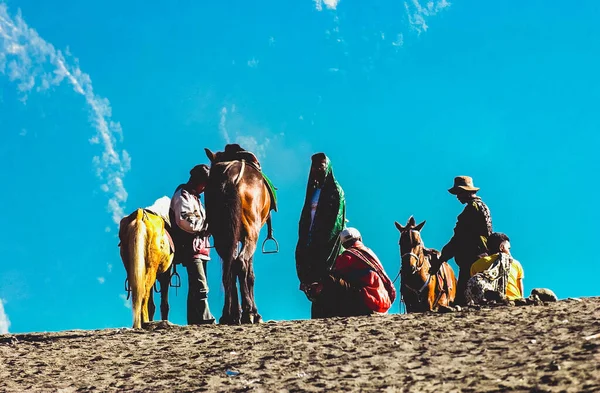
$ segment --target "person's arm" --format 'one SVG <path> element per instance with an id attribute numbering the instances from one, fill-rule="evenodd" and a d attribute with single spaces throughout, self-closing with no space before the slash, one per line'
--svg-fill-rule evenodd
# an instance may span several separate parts
<path id="1" fill-rule="evenodd" d="M 523 268 L 520 262 L 517 261 L 518 265 L 517 265 L 519 269 L 518 270 L 517 281 L 517 285 L 520 291 L 522 297 L 524 297 L 524 288 L 523 283 L 524 273 Z"/>
<path id="2" fill-rule="evenodd" d="M 523 282 L 523 278 L 518 278 L 517 281 L 517 285 L 519 289 L 522 298 L 523 296 L 524 298 L 524 291 Z"/>
<path id="3" fill-rule="evenodd" d="M 455 256 L 455 249 L 456 239 L 455 241 L 456 234 L 456 230 L 455 228 L 455 233 L 448 243 L 442 248 L 442 250 L 441 254 L 438 259 L 437 257 L 437 261 L 441 266 L 441 263 L 445 262 L 451 259 Z"/>

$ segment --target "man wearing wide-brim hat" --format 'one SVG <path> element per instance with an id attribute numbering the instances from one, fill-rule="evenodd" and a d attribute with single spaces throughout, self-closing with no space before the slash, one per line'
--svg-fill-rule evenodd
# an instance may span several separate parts
<path id="1" fill-rule="evenodd" d="M 454 186 L 447 191 L 457 197 L 460 202 L 466 205 L 462 213 L 458 216 L 454 231 L 454 235 L 443 248 L 437 265 L 453 258 L 460 269 L 455 304 L 465 304 L 464 292 L 466 288 L 466 284 L 470 276 L 470 269 L 472 264 L 481 257 L 487 255 L 487 239 L 492 232 L 492 223 L 489 208 L 476 194 L 479 188 L 474 186 L 473 179 L 468 176 L 459 176 L 454 179 Z"/>

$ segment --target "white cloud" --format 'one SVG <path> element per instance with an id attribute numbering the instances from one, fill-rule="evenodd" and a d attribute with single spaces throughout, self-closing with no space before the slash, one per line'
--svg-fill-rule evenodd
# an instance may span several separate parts
<path id="1" fill-rule="evenodd" d="M 420 34 L 427 31 L 428 27 L 426 19 L 437 14 L 439 12 L 451 5 L 447 0 L 428 1 L 425 6 L 422 6 L 419 0 L 412 0 L 410 5 L 408 2 L 404 2 L 405 7 L 409 23 L 412 29 L 416 30 Z"/>
<path id="2" fill-rule="evenodd" d="M 314 0 L 315 6 L 317 11 L 322 11 L 323 9 L 323 4 L 325 4 L 326 8 L 329 9 L 335 10 L 340 0 Z"/>
<path id="3" fill-rule="evenodd" d="M 275 38 L 272 36 L 270 36 L 269 39 L 269 46 L 274 46 L 275 42 Z"/>
<path id="4" fill-rule="evenodd" d="M 220 113 L 219 132 L 220 130 L 222 136 L 227 144 L 231 143 L 230 137 L 226 127 L 227 115 L 228 112 L 226 107 L 225 106 L 221 109 Z"/>
<path id="5" fill-rule="evenodd" d="M 4 307 L 4 302 L 1 298 L 0 301 L 0 334 L 6 334 L 9 332 L 9 328 L 11 324 L 9 319 L 5 312 Z"/>
<path id="6" fill-rule="evenodd" d="M 112 264 L 108 264 L 107 267 L 108 273 L 111 273 L 112 271 L 113 266 Z"/>
<path id="7" fill-rule="evenodd" d="M 123 302 L 124 307 L 131 309 L 132 308 L 131 303 L 131 301 L 126 298 L 128 297 L 124 294 L 120 294 L 119 297 Z"/>
<path id="8" fill-rule="evenodd" d="M 392 41 L 392 46 L 400 47 L 403 46 L 404 41 L 403 40 L 403 34 L 401 33 L 397 35 L 397 39 L 393 42 Z"/>
<path id="9" fill-rule="evenodd" d="M 259 60 L 253 58 L 250 60 L 248 60 L 247 65 L 252 68 L 254 68 L 258 67 L 259 61 Z"/>
<path id="10" fill-rule="evenodd" d="M 100 284 L 104 284 L 105 282 L 105 278 L 103 277 L 98 277 L 97 279 L 99 283 Z"/>
<path id="11" fill-rule="evenodd" d="M 332 68 L 327 69 L 331 72 L 335 72 L 334 73 L 339 71 L 339 68 L 332 67 Z"/>
<path id="12" fill-rule="evenodd" d="M 27 129 L 23 128 L 23 130 L 22 128 L 19 134 L 21 136 L 26 136 L 28 132 L 27 133 Z"/>
<path id="13" fill-rule="evenodd" d="M 263 159 L 266 155 L 268 146 L 270 141 L 269 138 L 264 138 L 262 142 L 259 142 L 256 137 L 252 136 L 244 135 L 238 135 L 236 138 L 236 142 L 245 149 L 255 154 L 259 160 Z"/>
<path id="14" fill-rule="evenodd" d="M 225 106 L 222 107 L 220 113 L 219 130 L 226 144 L 233 143 L 237 143 L 245 149 L 254 153 L 260 159 L 265 158 L 270 140 L 265 129 L 248 123 L 237 110 L 236 105 L 231 105 L 229 109 Z"/>
<path id="15" fill-rule="evenodd" d="M 26 101 L 28 95 L 37 84 L 37 91 L 46 90 L 53 86 L 58 86 L 64 81 L 70 85 L 74 91 L 84 97 L 90 112 L 90 121 L 97 133 L 89 140 L 93 143 L 99 143 L 103 149 L 102 154 L 93 159 L 97 174 L 107 185 L 102 189 L 109 194 L 108 209 L 112 214 L 113 221 L 118 224 L 123 215 L 123 208 L 127 198 L 127 193 L 123 184 L 123 177 L 129 169 L 130 157 L 124 150 L 119 150 L 117 144 L 122 138 L 122 130 L 120 124 L 111 120 L 112 112 L 109 101 L 95 94 L 90 76 L 80 70 L 77 59 L 71 58 L 67 50 L 64 54 L 40 37 L 36 31 L 28 26 L 19 13 L 13 18 L 9 14 L 6 6 L 3 2 L 0 6 L 0 73 L 5 74 L 10 81 L 17 84 L 17 88 L 22 95 L 22 101 Z"/>
<path id="16" fill-rule="evenodd" d="M 323 0 L 323 1 L 328 9 L 336 9 L 337 6 L 339 2 L 339 0 Z"/>

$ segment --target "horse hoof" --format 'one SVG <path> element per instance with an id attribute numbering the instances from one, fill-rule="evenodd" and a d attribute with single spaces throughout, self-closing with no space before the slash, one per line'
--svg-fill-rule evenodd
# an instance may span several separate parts
<path id="1" fill-rule="evenodd" d="M 253 322 L 253 318 L 251 314 L 247 313 L 243 313 L 242 315 L 241 322 L 243 324 L 252 324 Z"/>
<path id="2" fill-rule="evenodd" d="M 263 322 L 262 317 L 257 313 L 243 313 L 241 321 L 242 324 L 258 324 Z"/>

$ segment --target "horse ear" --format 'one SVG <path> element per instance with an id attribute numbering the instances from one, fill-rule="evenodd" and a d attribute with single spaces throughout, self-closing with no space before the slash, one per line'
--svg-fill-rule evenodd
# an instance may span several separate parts
<path id="1" fill-rule="evenodd" d="M 396 228 L 400 231 L 403 231 L 405 228 L 400 224 L 396 221 L 395 224 Z"/>
<path id="2" fill-rule="evenodd" d="M 206 148 L 204 149 L 207 156 L 211 163 L 211 165 L 214 161 L 215 157 L 215 155 L 210 149 Z"/>
<path id="3" fill-rule="evenodd" d="M 416 222 L 413 216 L 410 216 L 409 220 L 408 221 L 407 226 L 411 226 L 411 227 L 416 225 Z"/>
<path id="4" fill-rule="evenodd" d="M 422 222 L 414 228 L 416 229 L 414 230 L 421 231 L 426 222 L 427 221 L 424 221 Z"/>

